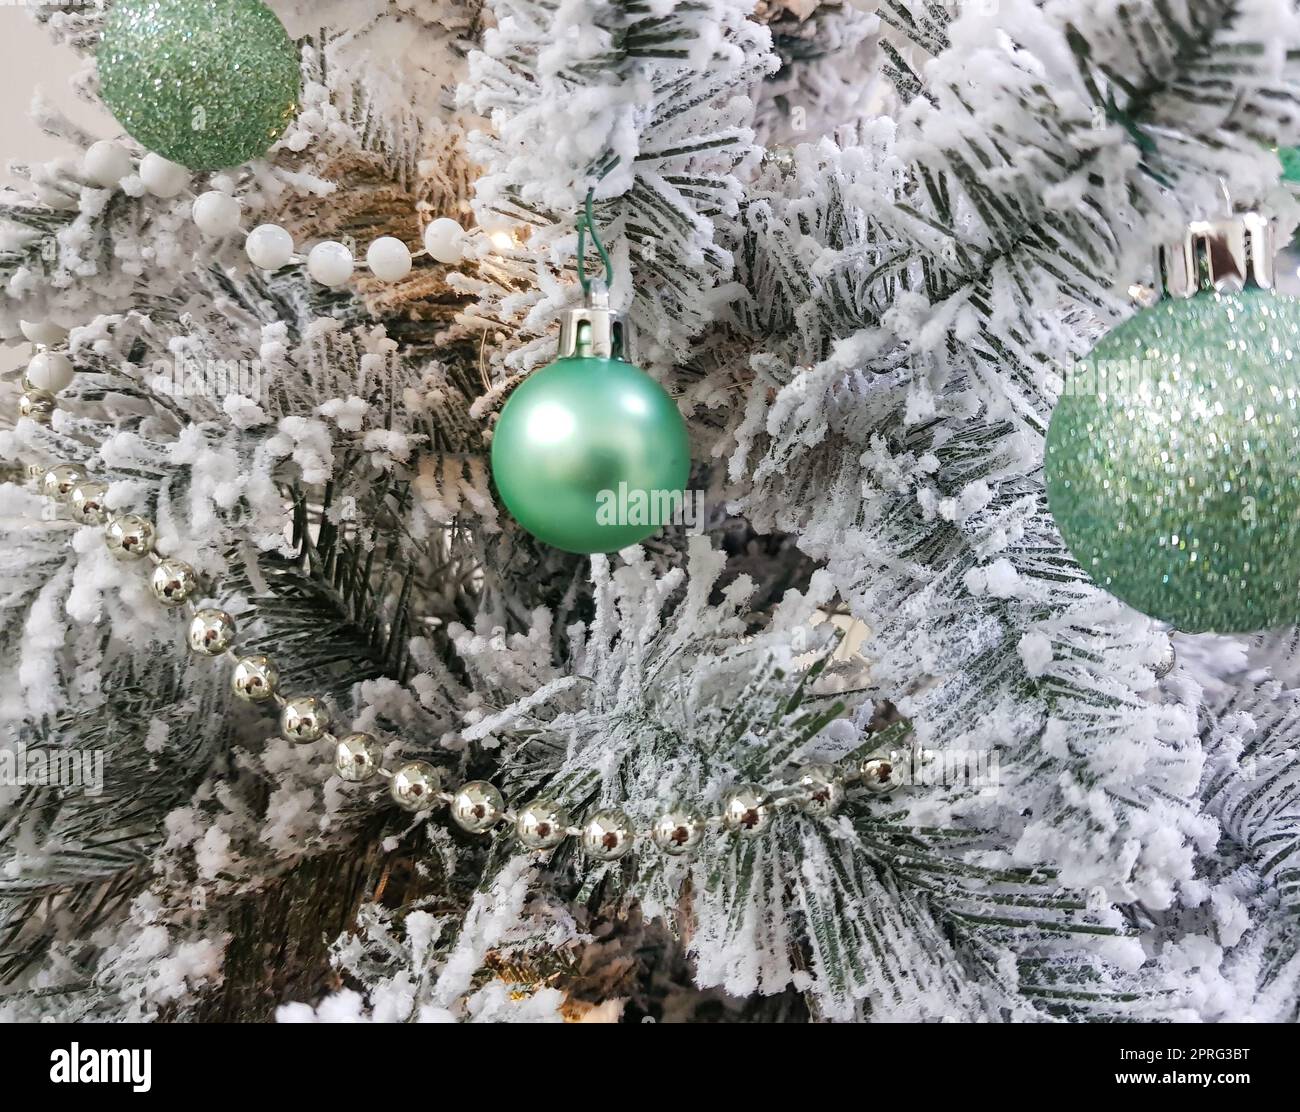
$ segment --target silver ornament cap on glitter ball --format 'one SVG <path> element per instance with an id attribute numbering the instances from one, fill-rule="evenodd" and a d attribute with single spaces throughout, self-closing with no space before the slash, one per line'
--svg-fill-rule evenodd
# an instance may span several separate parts
<path id="1" fill-rule="evenodd" d="M 1080 567 L 1098 586 L 1139 611 L 1182 632 L 1248 633 L 1300 623 L 1300 365 L 1300 301 L 1274 293 L 1274 224 L 1260 213 L 1245 212 L 1224 219 L 1193 222 L 1180 240 L 1158 252 L 1155 287 L 1134 292 L 1148 307 L 1102 338 L 1087 359 L 1070 369 L 1045 440 L 1045 475 L 1048 504 L 1064 541 Z"/>

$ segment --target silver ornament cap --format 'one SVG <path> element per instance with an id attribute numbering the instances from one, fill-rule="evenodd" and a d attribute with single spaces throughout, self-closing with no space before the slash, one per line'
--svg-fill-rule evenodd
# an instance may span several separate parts
<path id="1" fill-rule="evenodd" d="M 1156 284 L 1154 288 L 1134 287 L 1134 298 L 1148 307 L 1162 298 L 1188 299 L 1202 292 L 1237 292 L 1249 286 L 1272 290 L 1276 288 L 1277 235 L 1275 221 L 1260 213 L 1247 210 L 1222 219 L 1194 221 L 1188 224 L 1181 239 L 1157 248 L 1155 263 Z"/>
<path id="2" fill-rule="evenodd" d="M 630 339 L 627 325 L 622 315 L 611 310 L 607 290 L 594 286 L 586 295 L 583 306 L 568 310 L 561 319 L 561 328 L 557 358 L 586 357 L 614 359 L 626 362 Z"/>

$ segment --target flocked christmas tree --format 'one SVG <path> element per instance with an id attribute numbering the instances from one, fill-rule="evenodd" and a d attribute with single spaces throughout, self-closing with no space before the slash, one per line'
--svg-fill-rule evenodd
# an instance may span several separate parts
<path id="1" fill-rule="evenodd" d="M 2 203 L 0 332 L 40 349 L 4 395 L 0 653 L 0 1016 L 9 1019 L 924 1019 L 1295 1018 L 1300 990 L 1300 644 L 1291 628 L 1235 637 L 1177 634 L 1097 587 L 1064 546 L 1044 486 L 1044 438 L 1067 368 L 1128 314 L 1155 247 L 1232 199 L 1293 227 L 1298 215 L 1274 149 L 1300 139 L 1300 19 L 1291 0 L 653 0 L 274 0 L 288 39 L 258 3 L 115 2 L 104 9 L 38 5 L 36 17 L 87 60 L 85 92 L 104 96 L 126 130 L 105 146 L 42 108 L 42 124 L 82 149 L 60 163 L 19 168 L 31 189 Z M 592 320 L 566 326 L 583 355 L 606 340 L 600 265 L 583 231 L 604 241 L 624 356 L 659 382 L 686 421 L 692 470 L 674 520 L 618 554 L 572 555 L 523 531 L 493 481 L 493 431 L 521 384 L 556 360 L 562 320 L 594 285 Z M 548 490 L 539 437 L 576 436 L 603 460 L 602 427 L 571 429 L 533 415 L 510 477 Z M 161 85 L 143 78 L 184 53 L 144 19 L 239 33 L 209 39 Z"/>

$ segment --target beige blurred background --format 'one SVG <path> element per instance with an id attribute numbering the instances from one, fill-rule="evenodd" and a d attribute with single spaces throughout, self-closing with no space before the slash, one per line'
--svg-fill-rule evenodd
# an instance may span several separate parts
<path id="1" fill-rule="evenodd" d="M 79 100 L 70 87 L 70 80 L 83 63 L 70 48 L 54 44 L 45 30 L 22 5 L 0 4 L 0 81 L 4 90 L 0 102 L 0 188 L 11 187 L 15 180 L 7 168 L 12 161 L 37 161 L 69 154 L 70 147 L 42 133 L 28 116 L 34 93 L 39 88 L 45 98 L 98 137 L 107 138 L 115 133 L 115 125 L 103 109 Z M 29 345 L 0 347 L 0 372 L 27 362 Z"/>
<path id="2" fill-rule="evenodd" d="M 79 123 L 94 130 L 101 137 L 109 137 L 113 129 L 111 120 L 102 109 L 77 100 L 68 83 L 80 66 L 80 60 L 70 48 L 53 44 L 43 26 L 37 24 L 23 5 L 0 5 L 0 78 L 5 92 L 0 104 L 0 160 L 4 164 L 0 185 L 10 185 L 13 180 L 6 169 L 9 161 L 48 158 L 68 153 L 64 145 L 40 132 L 27 116 L 33 95 L 37 89 Z"/>

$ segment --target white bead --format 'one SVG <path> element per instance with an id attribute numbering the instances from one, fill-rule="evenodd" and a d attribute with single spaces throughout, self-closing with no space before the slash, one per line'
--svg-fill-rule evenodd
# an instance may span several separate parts
<path id="1" fill-rule="evenodd" d="M 275 224 L 263 224 L 253 229 L 246 238 L 245 251 L 250 261 L 256 267 L 266 270 L 277 270 L 289 264 L 292 258 L 295 247 L 292 235 L 284 228 Z"/>
<path id="2" fill-rule="evenodd" d="M 42 352 L 35 355 L 29 363 L 26 372 L 26 380 L 30 387 L 56 394 L 70 385 L 74 377 L 74 368 L 70 359 L 64 354 L 55 352 Z"/>
<path id="3" fill-rule="evenodd" d="M 310 276 L 321 284 L 333 288 L 341 287 L 351 279 L 354 268 L 354 261 L 352 253 L 344 244 L 334 241 L 326 241 L 316 245 L 309 254 L 307 266 Z"/>
<path id="4" fill-rule="evenodd" d="M 428 254 L 438 262 L 445 264 L 457 264 L 463 260 L 466 246 L 466 235 L 463 228 L 453 219 L 442 217 L 431 222 L 426 229 L 424 235 L 424 245 Z"/>
<path id="5" fill-rule="evenodd" d="M 125 148 L 115 141 L 105 140 L 94 143 L 86 152 L 83 159 L 82 170 L 85 177 L 95 185 L 105 188 L 113 188 L 132 171 L 131 157 Z"/>
<path id="6" fill-rule="evenodd" d="M 366 258 L 367 264 L 375 277 L 381 280 L 391 282 L 399 281 L 410 273 L 412 268 L 412 256 L 410 251 L 402 241 L 394 237 L 382 237 L 370 245 Z"/>
<path id="7" fill-rule="evenodd" d="M 46 346 L 60 343 L 67 338 L 69 330 L 51 322 L 40 322 L 20 321 L 20 329 L 27 340 L 35 344 Z"/>
<path id="8" fill-rule="evenodd" d="M 230 234 L 238 229 L 242 213 L 242 207 L 237 199 L 221 191 L 208 191 L 199 196 L 194 202 L 192 212 L 194 223 L 206 235 L 213 237 L 222 237 Z"/>
<path id="9" fill-rule="evenodd" d="M 190 171 L 186 168 L 168 160 L 155 153 L 148 153 L 140 162 L 139 175 L 146 189 L 155 196 L 166 199 L 175 197 L 186 189 L 190 182 Z"/>

